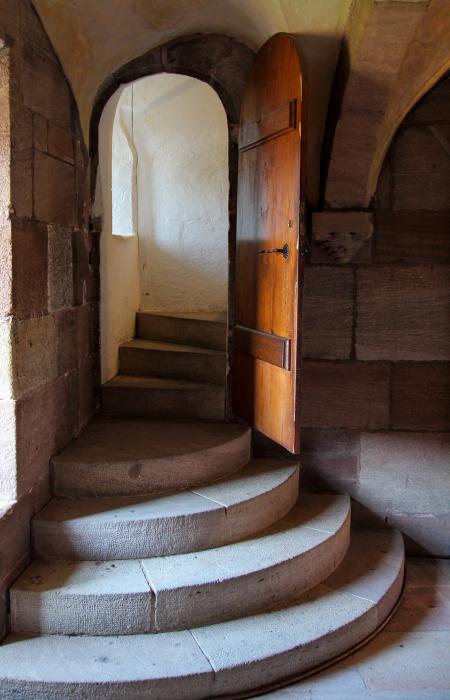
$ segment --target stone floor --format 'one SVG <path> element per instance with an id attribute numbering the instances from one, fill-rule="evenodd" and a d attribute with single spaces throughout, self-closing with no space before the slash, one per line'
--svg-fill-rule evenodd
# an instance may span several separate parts
<path id="1" fill-rule="evenodd" d="M 264 695 L 264 699 L 283 700 L 304 699 L 321 700 L 367 699 L 378 700 L 450 700 L 450 560 L 417 558 L 409 558 L 407 562 L 406 590 L 401 605 L 391 621 L 373 641 L 352 656 L 320 674 L 288 687 Z"/>

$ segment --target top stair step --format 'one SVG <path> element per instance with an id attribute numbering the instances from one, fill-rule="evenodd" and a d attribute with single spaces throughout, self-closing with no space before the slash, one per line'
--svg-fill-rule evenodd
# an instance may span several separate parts
<path id="1" fill-rule="evenodd" d="M 163 313 L 139 311 L 136 315 L 136 334 L 137 338 L 181 344 L 224 351 L 226 347 L 226 336 L 227 328 L 225 316 L 220 314 L 200 313 Z"/>

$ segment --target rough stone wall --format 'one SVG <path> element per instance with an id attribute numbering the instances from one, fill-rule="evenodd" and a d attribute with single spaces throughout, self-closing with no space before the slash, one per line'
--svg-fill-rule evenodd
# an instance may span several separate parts
<path id="1" fill-rule="evenodd" d="M 375 203 L 375 231 L 373 240 L 350 265 L 334 265 L 323 251 L 315 248 L 306 272 L 304 314 L 303 420 L 302 453 L 305 483 L 314 488 L 330 488 L 350 493 L 354 497 L 356 517 L 367 523 L 370 513 L 405 533 L 410 551 L 422 551 L 441 556 L 450 556 L 450 76 L 439 83 L 411 112 L 399 130 L 389 150 L 378 185 Z"/>
<path id="2" fill-rule="evenodd" d="M 80 133 L 75 105 L 63 72 L 29 0 L 2 0 L 0 17 L 0 35 L 6 43 L 0 54 L 0 157 L 2 171 L 0 175 L 0 356 L 0 419 L 2 428 L 0 458 L 0 594 L 23 567 L 29 554 L 29 522 L 31 515 L 46 502 L 49 491 L 49 457 L 61 449 L 85 424 L 92 412 L 97 368 L 98 286 L 96 244 L 89 230 L 87 157 Z"/>

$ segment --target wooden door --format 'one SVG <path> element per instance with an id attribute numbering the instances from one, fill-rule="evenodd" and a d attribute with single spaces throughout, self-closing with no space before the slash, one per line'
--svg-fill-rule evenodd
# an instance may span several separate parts
<path id="1" fill-rule="evenodd" d="M 244 94 L 240 117 L 236 275 L 236 312 L 234 334 L 234 363 L 233 408 L 235 414 L 245 420 L 259 431 L 292 452 L 300 452 L 300 363 L 301 299 L 303 270 L 302 253 L 303 248 L 304 146 L 302 138 L 302 112 L 302 77 L 299 56 L 293 40 L 289 35 L 279 34 L 272 37 L 259 51 L 252 66 Z"/>

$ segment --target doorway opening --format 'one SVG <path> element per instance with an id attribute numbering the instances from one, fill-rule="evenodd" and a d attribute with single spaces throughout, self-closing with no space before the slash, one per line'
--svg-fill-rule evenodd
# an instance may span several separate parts
<path id="1" fill-rule="evenodd" d="M 136 313 L 140 311 L 162 314 L 207 314 L 209 318 L 226 320 L 228 305 L 228 254 L 229 204 L 228 125 L 225 110 L 215 90 L 203 81 L 186 75 L 158 73 L 121 86 L 105 105 L 99 125 L 99 165 L 97 177 L 95 214 L 102 216 L 101 252 L 101 351 L 103 383 L 118 373 L 119 364 L 119 346 L 134 337 Z"/>

